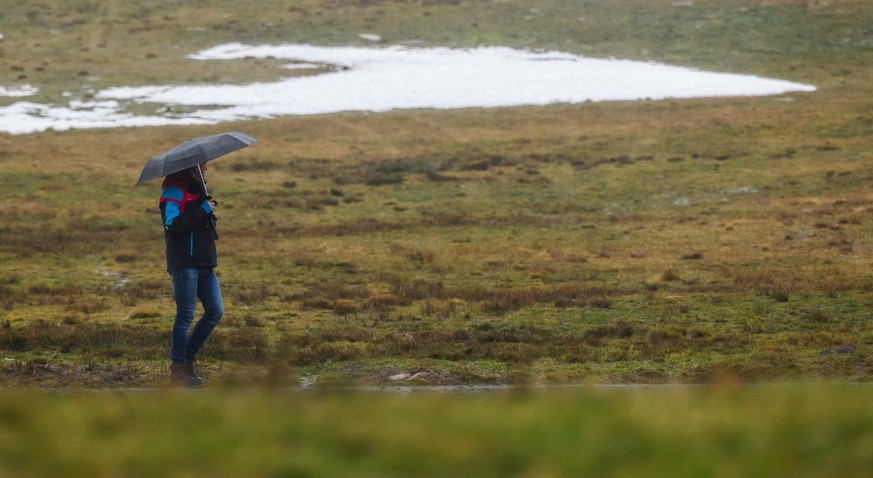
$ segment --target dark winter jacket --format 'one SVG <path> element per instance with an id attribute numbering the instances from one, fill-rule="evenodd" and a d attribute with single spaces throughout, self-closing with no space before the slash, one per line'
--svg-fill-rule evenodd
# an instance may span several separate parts
<path id="1" fill-rule="evenodd" d="M 215 242 L 218 238 L 215 226 L 214 210 L 208 202 L 201 185 L 183 173 L 177 173 L 165 178 L 163 183 L 160 205 L 165 234 L 167 267 L 168 271 L 184 268 L 199 268 L 206 267 L 213 268 L 217 266 L 217 258 Z"/>

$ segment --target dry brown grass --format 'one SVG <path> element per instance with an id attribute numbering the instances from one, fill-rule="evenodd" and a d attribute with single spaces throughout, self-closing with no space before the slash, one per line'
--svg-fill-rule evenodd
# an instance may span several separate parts
<path id="1" fill-rule="evenodd" d="M 762 48 L 712 56 L 706 42 L 687 52 L 649 30 L 637 34 L 661 43 L 661 59 L 695 59 L 697 64 L 733 69 L 732 61 L 801 81 L 815 81 L 818 92 L 775 97 L 674 100 L 451 111 L 404 111 L 373 115 L 347 114 L 276 119 L 224 125 L 55 132 L 0 137 L 0 260 L 0 316 L 14 361 L 42 360 L 62 347 L 72 355 L 49 360 L 78 361 L 87 350 L 74 344 L 77 330 L 100 358 L 122 358 L 127 347 L 141 349 L 145 377 L 164 352 L 172 305 L 156 205 L 157 184 L 132 187 L 145 160 L 187 138 L 238 128 L 259 138 L 257 144 L 213 163 L 210 188 L 221 200 L 220 272 L 228 314 L 211 349 L 215 367 L 302 366 L 312 372 L 382 377 L 379 361 L 402 357 L 449 363 L 468 360 L 516 364 L 496 375 L 510 381 L 529 363 L 550 363 L 592 380 L 704 380 L 724 372 L 759 377 L 809 373 L 868 378 L 870 328 L 864 323 L 871 277 L 869 163 L 871 159 L 870 52 L 854 23 L 869 13 L 865 6 L 847 1 L 816 5 L 792 2 L 701 3 L 693 7 L 639 5 L 684 32 L 689 20 L 701 21 L 704 40 L 715 41 L 713 24 L 736 29 L 740 20 L 758 19 L 771 27 L 746 38 L 752 46 L 787 38 L 778 53 Z M 846 31 L 849 42 L 819 43 L 798 39 L 787 20 L 803 19 L 806 33 Z M 38 47 L 10 39 L 0 63 L 70 38 L 64 33 Z M 192 19 L 184 8 L 170 20 L 142 12 L 149 29 L 162 30 Z M 604 42 L 617 54 L 641 55 L 635 39 Z M 856 352 L 820 358 L 820 350 L 854 342 Z M 62 71 L 22 64 L 31 81 Z M 433 15 L 449 22 L 452 6 L 434 6 Z M 99 45 L 91 47 L 90 65 L 99 64 Z M 137 23 L 131 41 L 149 32 Z M 142 345 L 129 336 L 146 329 Z M 543 377 L 566 376 L 563 370 L 550 370 Z M 368 6 L 346 3 L 341 8 L 367 10 Z M 227 22 L 210 13 L 202 22 Z M 113 14 L 129 16 L 128 5 Z M 566 364 L 589 364 L 583 371 Z"/>

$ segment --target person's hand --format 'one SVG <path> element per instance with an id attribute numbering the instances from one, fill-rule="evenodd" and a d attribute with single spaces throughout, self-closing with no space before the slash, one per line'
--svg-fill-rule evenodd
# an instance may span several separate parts
<path id="1" fill-rule="evenodd" d="M 214 211 L 218 206 L 220 206 L 224 203 L 216 200 L 210 195 L 206 196 L 205 195 L 204 201 L 211 206 Z"/>

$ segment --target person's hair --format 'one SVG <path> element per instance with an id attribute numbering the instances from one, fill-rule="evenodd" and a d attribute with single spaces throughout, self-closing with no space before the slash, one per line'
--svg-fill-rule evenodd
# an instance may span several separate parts
<path id="1" fill-rule="evenodd" d="M 193 179 L 197 179 L 197 174 L 198 166 L 196 165 L 188 168 L 182 171 L 183 173 L 187 175 Z"/>

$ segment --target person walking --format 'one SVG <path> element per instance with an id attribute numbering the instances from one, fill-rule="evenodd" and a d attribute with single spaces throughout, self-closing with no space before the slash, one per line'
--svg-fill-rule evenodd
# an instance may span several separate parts
<path id="1" fill-rule="evenodd" d="M 217 258 L 215 243 L 217 239 L 215 210 L 221 203 L 214 201 L 207 191 L 205 177 L 208 161 L 257 143 L 255 138 L 237 131 L 228 132 L 190 139 L 147 161 L 139 177 L 137 185 L 159 178 L 164 178 L 159 203 L 165 235 L 167 270 L 172 280 L 176 312 L 171 334 L 170 375 L 174 383 L 189 386 L 201 386 L 205 382 L 194 369 L 197 354 L 224 314 L 224 310 L 218 278 L 215 273 Z M 203 306 L 204 312 L 190 333 L 198 299 Z"/>
<path id="2" fill-rule="evenodd" d="M 205 186 L 207 162 L 165 176 L 159 201 L 165 236 L 167 270 L 172 280 L 176 314 L 171 334 L 170 377 L 172 383 L 190 387 L 200 387 L 206 381 L 196 373 L 195 365 L 197 354 L 224 314 L 224 310 L 218 277 L 215 272 L 217 265 L 216 241 L 217 237 L 215 211 L 219 204 L 208 195 Z M 198 298 L 205 311 L 191 330 L 191 325 L 194 320 Z"/>

